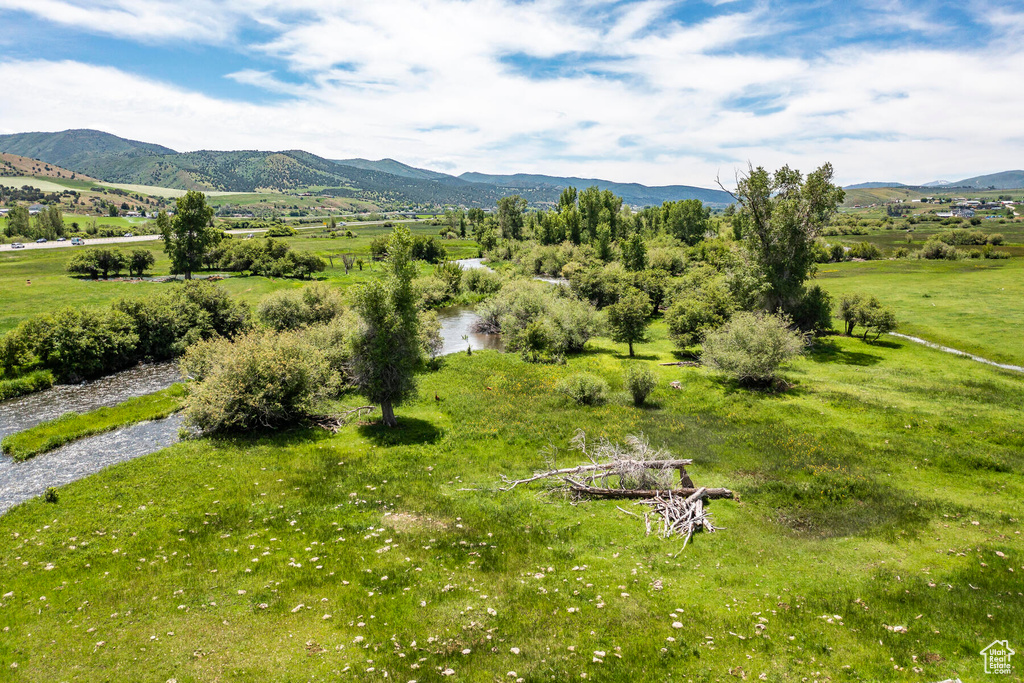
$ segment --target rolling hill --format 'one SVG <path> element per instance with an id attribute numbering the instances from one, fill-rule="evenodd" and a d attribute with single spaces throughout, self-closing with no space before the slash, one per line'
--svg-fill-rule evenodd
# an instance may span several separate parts
<path id="1" fill-rule="evenodd" d="M 211 191 L 234 192 L 315 190 L 338 196 L 352 197 L 385 204 L 449 204 L 492 207 L 502 195 L 520 194 L 535 206 L 556 202 L 563 188 L 571 184 L 579 188 L 596 185 L 622 196 L 626 203 L 640 206 L 657 205 L 669 200 L 694 199 L 721 205 L 731 203 L 732 197 L 721 191 L 679 185 L 658 187 L 590 179 L 518 174 L 505 176 L 470 173 L 458 177 L 425 169 L 415 168 L 392 159 L 373 161 L 363 159 L 329 160 L 301 150 L 271 151 L 226 151 L 204 150 L 180 153 L 163 146 L 125 139 L 100 131 L 80 129 L 51 133 L 25 133 L 0 136 L 0 151 L 34 159 L 107 182 Z"/>
<path id="2" fill-rule="evenodd" d="M 0 177 L 15 177 L 28 176 L 73 179 L 84 181 L 94 181 L 95 179 L 83 174 L 72 171 L 59 166 L 35 159 L 5 152 L 0 154 Z"/>

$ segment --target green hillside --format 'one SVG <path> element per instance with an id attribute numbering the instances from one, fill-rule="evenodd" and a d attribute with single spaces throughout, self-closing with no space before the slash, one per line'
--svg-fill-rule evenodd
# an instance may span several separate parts
<path id="1" fill-rule="evenodd" d="M 609 190 L 615 194 L 622 197 L 625 203 L 639 206 L 660 205 L 664 202 L 685 199 L 698 199 L 705 203 L 728 205 L 735 200 L 725 191 L 678 185 L 650 187 L 634 183 L 618 183 L 604 180 L 529 174 L 496 175 L 468 172 L 460 175 L 461 179 L 472 182 L 514 188 L 521 191 L 543 192 L 553 190 L 558 193 L 567 186 L 582 188 L 596 185 L 602 190 Z"/>

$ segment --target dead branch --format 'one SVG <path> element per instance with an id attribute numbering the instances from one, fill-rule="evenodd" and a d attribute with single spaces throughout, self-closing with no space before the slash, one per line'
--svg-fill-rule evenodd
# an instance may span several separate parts
<path id="1" fill-rule="evenodd" d="M 658 363 L 661 366 L 666 366 L 689 367 L 699 367 L 702 365 L 698 362 L 692 361 L 677 361 L 675 362 Z"/>
<path id="2" fill-rule="evenodd" d="M 336 433 L 351 420 L 371 413 L 376 410 L 376 406 L 362 406 L 354 408 L 349 408 L 338 413 L 313 416 L 310 421 L 315 425 L 333 433 Z"/>
<path id="3" fill-rule="evenodd" d="M 581 465 L 576 467 L 552 470 L 536 474 L 530 478 L 518 480 L 511 480 L 502 474 L 502 480 L 506 483 L 511 485 L 498 490 L 508 491 L 520 484 L 528 483 L 542 479 L 587 472 L 604 472 L 610 474 L 615 474 L 615 470 L 621 469 L 625 460 L 613 463 Z M 692 464 L 692 459 L 675 459 L 671 460 L 637 461 L 629 461 L 634 467 L 660 470 L 675 469 Z"/>
<path id="4" fill-rule="evenodd" d="M 668 495 L 686 497 L 693 495 L 701 489 L 688 488 L 657 490 L 631 489 L 616 489 L 593 487 L 565 477 L 565 481 L 569 484 L 570 488 L 579 493 L 608 498 L 640 499 L 655 498 Z M 731 490 L 723 488 L 705 488 L 702 498 L 715 499 L 731 499 L 736 496 Z"/>

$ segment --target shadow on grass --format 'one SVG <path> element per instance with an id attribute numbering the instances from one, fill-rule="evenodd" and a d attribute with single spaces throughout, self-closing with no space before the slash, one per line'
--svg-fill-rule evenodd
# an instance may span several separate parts
<path id="1" fill-rule="evenodd" d="M 628 352 L 621 353 L 617 352 L 612 352 L 611 355 L 618 360 L 635 361 L 657 361 L 660 357 L 655 354 L 645 354 L 635 353 L 634 356 L 629 356 Z"/>
<path id="2" fill-rule="evenodd" d="M 442 431 L 428 421 L 412 417 L 405 417 L 398 415 L 398 426 L 392 428 L 386 427 L 382 422 L 358 426 L 359 434 L 376 444 L 389 446 L 404 445 L 427 444 L 436 443 L 441 437 Z"/>
<path id="3" fill-rule="evenodd" d="M 875 365 L 883 360 L 882 356 L 859 351 L 850 351 L 842 348 L 830 341 L 818 342 L 807 354 L 813 361 L 821 363 L 837 363 L 858 366 L 868 366 Z"/>
<path id="4" fill-rule="evenodd" d="M 770 384 L 746 384 L 732 378 L 720 374 L 716 374 L 709 378 L 711 382 L 721 388 L 725 395 L 730 396 L 739 394 L 766 399 L 775 399 L 788 398 L 805 395 L 808 390 L 798 384 L 791 384 L 783 377 L 777 377 L 775 381 Z"/>

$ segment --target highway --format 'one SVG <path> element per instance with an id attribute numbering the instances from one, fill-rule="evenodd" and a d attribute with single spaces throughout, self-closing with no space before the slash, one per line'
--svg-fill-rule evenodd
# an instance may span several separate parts
<path id="1" fill-rule="evenodd" d="M 85 246 L 92 246 L 108 244 L 118 244 L 138 242 L 156 241 L 161 239 L 161 235 L 142 235 L 129 237 L 85 238 Z M 355 221 L 346 222 L 346 225 L 339 225 L 339 228 L 360 227 L 374 225 L 423 222 L 417 219 L 398 219 L 394 220 L 368 221 L 363 222 Z M 55 240 L 43 243 L 29 242 L 23 242 L 24 250 L 37 249 L 47 249 L 73 247 L 70 239 L 62 242 Z M 266 232 L 266 229 L 232 229 L 224 232 L 235 235 Z M 324 229 L 322 224 L 299 226 L 295 230 L 303 230 Z M 0 252 L 17 251 L 22 251 L 22 249 L 13 250 L 11 243 L 0 245 Z"/>

